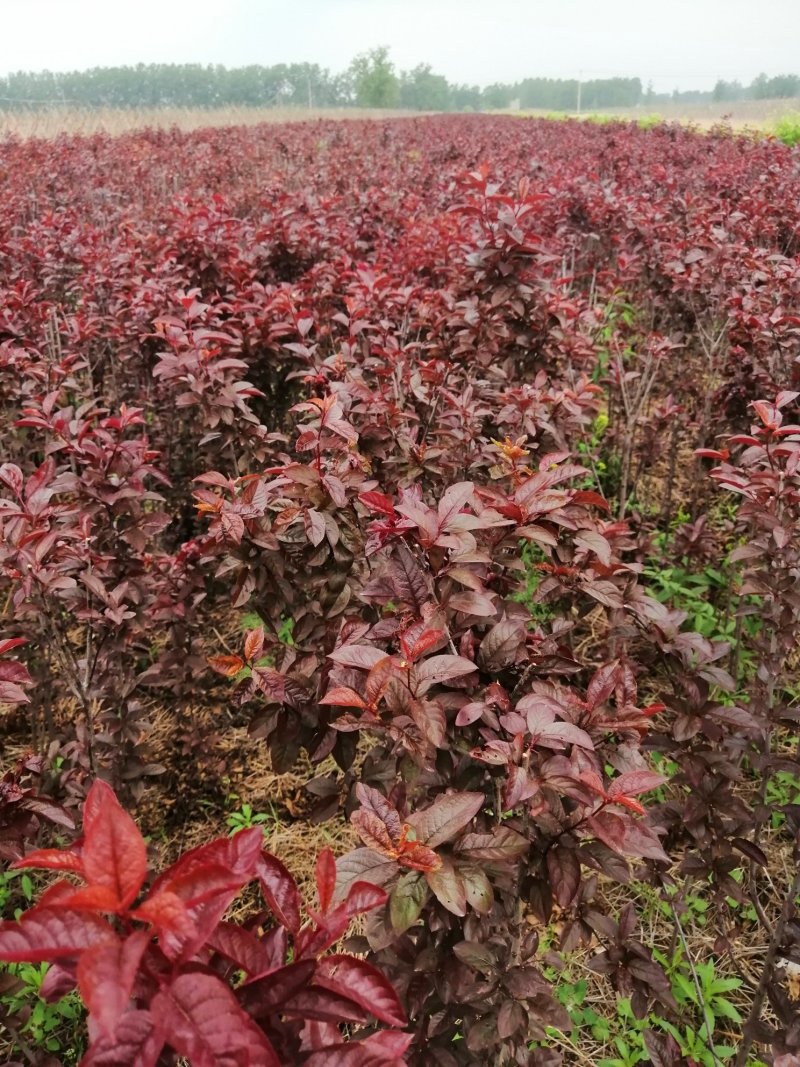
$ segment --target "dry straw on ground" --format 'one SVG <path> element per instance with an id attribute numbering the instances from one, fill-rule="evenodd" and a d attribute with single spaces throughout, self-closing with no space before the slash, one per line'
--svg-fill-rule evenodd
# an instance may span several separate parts
<path id="1" fill-rule="evenodd" d="M 305 109 L 284 107 L 262 108 L 230 106 L 216 109 L 168 107 L 120 109 L 108 108 L 52 108 L 37 110 L 0 110 L 0 137 L 52 138 L 64 133 L 90 135 L 97 133 L 120 134 L 143 128 L 178 128 L 185 131 L 208 127 L 249 126 L 267 123 L 281 123 L 327 119 L 383 119 L 409 116 L 411 112 L 354 108 L 328 109 Z"/>

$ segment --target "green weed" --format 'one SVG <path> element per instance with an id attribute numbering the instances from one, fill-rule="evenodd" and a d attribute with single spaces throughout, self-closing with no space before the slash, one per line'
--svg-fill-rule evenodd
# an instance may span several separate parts
<path id="1" fill-rule="evenodd" d="M 800 113 L 791 113 L 781 117 L 775 124 L 774 131 L 775 136 L 782 142 L 790 147 L 794 147 L 800 143 Z"/>

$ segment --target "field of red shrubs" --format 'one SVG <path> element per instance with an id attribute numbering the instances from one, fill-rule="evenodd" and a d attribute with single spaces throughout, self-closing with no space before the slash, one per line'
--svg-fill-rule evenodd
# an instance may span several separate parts
<path id="1" fill-rule="evenodd" d="M 0 797 L 1 894 L 8 919 L 0 928 L 0 1015 L 12 1061 L 31 1064 L 357 1067 L 497 1064 L 800 1065 L 800 1016 L 791 977 L 800 964 L 800 726 L 800 425 L 800 154 L 778 142 L 718 132 L 469 116 L 2 142 L 0 149 L 0 693 L 6 762 Z M 349 821 L 362 846 L 335 856 L 321 837 L 313 890 L 276 857 L 247 796 L 234 833 L 182 851 L 184 833 L 226 795 L 226 734 L 238 730 L 243 764 L 268 756 L 273 775 L 304 775 L 301 808 L 276 813 L 311 833 Z"/>

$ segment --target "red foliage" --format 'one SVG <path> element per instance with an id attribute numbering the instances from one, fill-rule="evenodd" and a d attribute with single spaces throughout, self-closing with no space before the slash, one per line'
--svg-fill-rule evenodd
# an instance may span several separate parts
<path id="1" fill-rule="evenodd" d="M 112 1064 L 155 1067 L 165 1046 L 194 1063 L 243 1062 L 271 1067 L 286 1064 L 400 1062 L 411 1035 L 377 1033 L 343 1042 L 336 1025 L 345 1020 L 357 1030 L 372 1017 L 392 1027 L 404 1027 L 405 1013 L 393 988 L 374 966 L 348 955 L 319 956 L 341 937 L 354 917 L 382 905 L 387 894 L 367 882 L 355 882 L 340 904 L 332 904 L 336 868 L 331 853 L 321 853 L 317 868 L 318 908 L 310 909 L 304 924 L 299 891 L 284 865 L 262 849 L 262 831 L 249 829 L 191 850 L 158 877 L 140 900 L 147 873 L 145 841 L 108 786 L 99 780 L 90 788 L 84 808 L 83 836 L 70 850 L 35 850 L 13 866 L 73 873 L 84 883 L 79 889 L 66 880 L 56 881 L 18 921 L 0 925 L 0 958 L 14 962 L 56 962 L 48 977 L 57 998 L 76 985 L 89 1012 L 90 1047 L 82 1062 L 86 1065 Z M 223 920 L 224 913 L 242 889 L 257 877 L 274 924 L 269 927 L 264 916 L 244 927 Z M 234 981 L 237 972 L 243 972 L 244 982 Z"/>
<path id="2" fill-rule="evenodd" d="M 730 874 L 745 856 L 759 863 L 763 800 L 755 812 L 736 792 L 744 775 L 786 769 L 770 749 L 775 730 L 797 721 L 781 678 L 800 629 L 796 428 L 800 285 L 797 155 L 775 141 L 660 127 L 533 122 L 478 116 L 358 123 L 8 142 L 0 182 L 0 362 L 0 588 L 4 609 L 0 701 L 30 704 L 35 742 L 71 767 L 69 802 L 99 774 L 131 802 L 165 770 L 148 748 L 148 713 L 158 698 L 175 710 L 188 766 L 214 753 L 188 709 L 231 678 L 233 705 L 280 774 L 305 753 L 316 767 L 331 755 L 338 769 L 308 783 L 317 818 L 345 809 L 365 847 L 317 866 L 318 903 L 304 924 L 294 881 L 247 833 L 188 853 L 141 898 L 146 859 L 138 831 L 98 783 L 87 795 L 84 839 L 66 852 L 33 854 L 86 884 L 57 883 L 20 924 L 0 934 L 5 958 L 58 958 L 53 987 L 76 981 L 92 1014 L 90 1064 L 155 1061 L 165 1041 L 191 1061 L 333 1064 L 529 1062 L 530 1042 L 569 1022 L 542 973 L 538 939 L 528 920 L 564 910 L 562 949 L 600 939 L 597 967 L 640 1013 L 675 1006 L 628 909 L 613 919 L 596 899 L 598 878 L 667 880 L 667 856 L 681 850 L 684 876 L 709 879 L 721 908 L 742 891 Z M 714 560 L 720 536 L 704 518 L 703 459 L 719 461 L 713 480 L 745 500 L 730 527 L 743 543 L 730 559 L 745 580 L 733 610 L 743 616 L 763 597 L 765 626 L 751 649 L 762 668 L 744 696 L 734 649 L 686 629 L 686 615 L 650 597 L 641 575 L 659 521 L 665 532 L 681 479 L 693 520 L 673 542 L 679 558 Z M 223 921 L 226 904 L 256 877 L 274 925 L 238 928 Z M 211 642 L 217 615 L 232 608 L 260 616 L 238 651 Z M 651 812 L 644 795 L 658 785 L 647 750 L 663 750 L 678 764 L 677 791 Z M 389 1026 L 410 1018 L 411 1038 L 382 1030 L 337 1049 L 340 1020 L 362 1028 L 375 1010 Z M 26 784 L 6 847 L 15 856 L 40 830 Z M 661 462 L 666 488 L 658 516 L 646 513 L 637 494 L 645 471 Z M 792 1006 L 772 998 L 781 1030 L 748 1030 L 791 1049 L 800 1041 Z M 354 945 L 366 958 L 325 955 L 358 911 L 370 914 Z M 50 709 L 65 696 L 78 711 L 74 725 L 56 728 Z M 536 580 L 526 598 L 522 544 Z M 779 936 L 787 953 L 794 929 L 788 912 Z M 359 734 L 370 738 L 366 758 L 356 761 Z"/>

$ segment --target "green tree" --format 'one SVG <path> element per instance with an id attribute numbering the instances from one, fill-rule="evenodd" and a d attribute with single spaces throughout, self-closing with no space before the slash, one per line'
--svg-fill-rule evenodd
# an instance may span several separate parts
<path id="1" fill-rule="evenodd" d="M 389 56 L 388 47 L 382 46 L 370 50 L 355 57 L 352 62 L 349 69 L 356 101 L 359 106 L 374 108 L 389 108 L 398 106 L 400 95 L 400 84 Z"/>
<path id="2" fill-rule="evenodd" d="M 429 64 L 420 64 L 412 70 L 402 72 L 400 78 L 400 103 L 402 107 L 414 110 L 437 111 L 447 111 L 451 105 L 451 94 L 450 87 L 445 77 L 434 73 Z"/>

